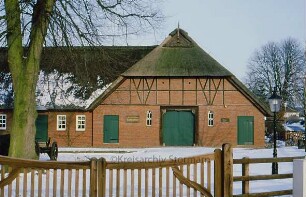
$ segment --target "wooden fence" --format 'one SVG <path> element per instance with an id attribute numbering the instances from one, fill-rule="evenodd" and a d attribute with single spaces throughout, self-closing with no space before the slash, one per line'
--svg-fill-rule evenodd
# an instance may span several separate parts
<path id="1" fill-rule="evenodd" d="M 165 161 L 161 160 L 146 162 L 126 162 L 128 161 L 108 162 L 102 158 L 98 160 L 94 158 L 89 161 L 79 162 L 69 162 L 41 161 L 17 159 L 0 156 L 0 197 L 24 196 L 55 196 L 89 196 L 93 197 L 110 196 L 192 196 L 222 197 L 265 196 L 285 195 L 292 194 L 292 190 L 288 190 L 256 193 L 250 193 L 250 181 L 261 180 L 292 178 L 292 173 L 287 174 L 269 175 L 261 175 L 251 176 L 249 173 L 249 165 L 259 163 L 286 162 L 291 162 L 295 159 L 303 157 L 271 158 L 262 158 L 252 159 L 248 158 L 238 159 L 233 159 L 233 153 L 230 144 L 226 144 L 220 149 L 216 149 L 214 153 L 194 157 L 182 158 L 175 158 Z M 240 181 L 242 184 L 242 194 L 238 195 L 233 195 L 233 182 Z M 233 170 L 234 165 L 242 165 L 242 175 L 238 176 L 234 175 Z"/>
<path id="2" fill-rule="evenodd" d="M 253 196 L 263 196 L 261 197 L 270 196 L 292 195 L 292 189 L 286 190 L 274 191 L 268 192 L 254 193 L 250 193 L 250 189 L 249 182 L 252 181 L 261 180 L 284 179 L 293 178 L 293 173 L 281 174 L 263 175 L 259 175 L 251 176 L 249 173 L 249 165 L 251 164 L 266 163 L 271 163 L 276 162 L 280 163 L 285 162 L 293 162 L 294 159 L 300 159 L 305 157 L 283 157 L 281 158 L 256 158 L 252 159 L 248 158 L 238 159 L 234 159 L 234 164 L 241 164 L 242 166 L 242 176 L 234 176 L 233 180 L 236 181 L 241 181 L 242 183 L 242 194 L 240 195 L 233 195 L 234 197 Z"/>
<path id="3" fill-rule="evenodd" d="M 275 180 L 293 178 L 293 173 L 281 174 L 256 175 L 251 176 L 249 172 L 250 164 L 266 163 L 270 163 L 272 167 L 273 162 L 281 163 L 284 162 L 293 162 L 294 159 L 301 159 L 305 157 L 292 157 L 270 158 L 251 158 L 233 159 L 233 154 L 231 146 L 228 144 L 224 144 L 222 151 L 220 150 L 224 162 L 222 162 L 222 180 L 223 190 L 221 195 L 215 197 L 222 197 L 220 196 L 229 197 L 258 197 L 256 196 L 264 197 L 273 196 L 292 195 L 292 189 L 264 192 L 250 193 L 250 181 L 269 180 Z M 241 194 L 237 195 L 233 195 L 233 182 L 241 182 L 242 186 L 242 190 Z M 241 165 L 242 172 L 242 176 L 234 176 L 233 171 L 234 165 Z"/>
<path id="4" fill-rule="evenodd" d="M 130 162 L 107 162 L 106 169 L 107 167 L 107 187 L 106 196 L 162 196 L 200 196 L 199 187 L 194 186 L 198 184 L 203 188 L 207 188 L 206 190 L 209 194 L 212 190 L 212 186 L 213 167 L 211 162 L 214 158 L 213 154 L 194 157 L 180 158 L 159 162 L 136 162 L 138 163 Z M 191 180 L 190 184 L 183 184 L 185 180 Z"/>
<path id="5" fill-rule="evenodd" d="M 93 159 L 89 161 L 79 162 L 69 162 L 41 161 L 16 159 L 0 156 L 0 197 L 23 196 L 47 196 L 96 196 L 160 196 L 205 196 L 212 197 L 211 192 L 213 192 L 213 175 L 214 175 L 212 163 L 214 159 L 214 154 L 209 154 L 194 157 L 178 158 L 164 161 L 144 162 L 106 162 L 104 158 L 98 159 Z"/>
<path id="6" fill-rule="evenodd" d="M 0 197 L 23 196 L 63 196 L 91 196 L 92 190 L 95 184 L 91 184 L 96 180 L 92 179 L 95 177 L 90 174 L 96 165 L 97 161 L 93 160 L 84 162 L 63 162 L 41 161 L 18 159 L 9 158 L 0 156 Z"/>

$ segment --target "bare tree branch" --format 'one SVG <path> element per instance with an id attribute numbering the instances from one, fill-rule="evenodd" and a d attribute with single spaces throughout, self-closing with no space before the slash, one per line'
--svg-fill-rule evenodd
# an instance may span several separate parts
<path id="1" fill-rule="evenodd" d="M 272 93 L 274 86 L 279 91 L 283 99 L 283 102 L 287 102 L 290 107 L 301 107 L 303 102 L 303 77 L 306 73 L 305 62 L 305 58 L 303 52 L 303 50 L 298 42 L 295 39 L 289 38 L 279 43 L 270 42 L 263 46 L 260 50 L 255 52 L 249 62 L 246 84 L 252 91 L 264 100 L 266 100 Z"/>

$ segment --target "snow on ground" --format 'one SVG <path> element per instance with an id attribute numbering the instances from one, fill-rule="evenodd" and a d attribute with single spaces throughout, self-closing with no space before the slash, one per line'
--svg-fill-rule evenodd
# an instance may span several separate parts
<path id="1" fill-rule="evenodd" d="M 108 161 L 117 162 L 134 161 L 132 162 L 143 161 L 161 161 L 174 159 L 176 157 L 188 157 L 198 155 L 213 153 L 214 148 L 195 147 L 183 147 L 185 148 L 177 147 L 162 147 L 158 148 L 131 148 L 127 149 L 111 148 L 91 148 L 93 149 L 85 148 L 60 148 L 59 151 L 58 161 L 81 161 L 88 160 L 93 157 L 99 158 L 104 157 Z M 48 157 L 43 157 L 48 160 Z"/>
<path id="2" fill-rule="evenodd" d="M 154 158 L 170 159 L 174 157 L 187 157 L 205 154 L 213 153 L 216 148 L 200 147 L 160 147 L 156 148 L 59 148 L 59 152 L 58 161 L 84 161 L 88 160 L 93 157 L 99 158 L 104 157 L 108 161 L 116 161 L 116 158 L 120 157 L 123 161 L 127 159 L 132 157 L 141 159 L 150 158 Z M 273 152 L 273 148 L 265 148 L 261 149 L 257 148 L 234 148 L 233 150 L 234 154 L 233 155 L 235 159 L 246 157 L 255 158 L 265 158 L 272 157 Z M 285 147 L 277 147 L 278 157 L 286 157 L 305 156 L 304 149 L 299 149 L 295 146 Z M 41 160 L 49 160 L 47 154 L 41 155 Z"/>
<path id="3" fill-rule="evenodd" d="M 250 183 L 250 192 L 264 192 L 282 190 L 293 189 L 293 179 L 280 179 L 278 180 L 252 181 Z M 273 149 L 240 149 L 236 148 L 234 151 L 234 158 L 236 159 L 245 157 L 256 158 L 267 158 L 272 157 Z M 292 157 L 305 156 L 305 149 L 299 149 L 294 146 L 292 147 L 283 147 L 277 148 L 278 157 Z M 250 164 L 250 175 L 267 175 L 271 174 L 272 170 L 272 164 L 271 163 L 267 164 Z M 278 170 L 279 174 L 293 173 L 293 163 L 278 163 Z M 234 188 L 235 194 L 241 193 L 241 183 L 235 181 Z M 234 176 L 241 175 L 242 169 L 241 171 L 241 166 L 235 165 L 234 168 Z"/>
<path id="4" fill-rule="evenodd" d="M 103 157 L 108 161 L 119 162 L 130 161 L 134 162 L 143 161 L 164 161 L 165 159 L 170 160 L 177 158 L 187 157 L 209 153 L 213 153 L 215 148 L 199 147 L 160 147 L 158 148 L 131 148 L 127 149 L 119 148 L 61 148 L 60 147 L 58 161 L 85 161 L 94 157 L 98 158 Z M 281 180 L 251 181 L 250 184 L 251 192 L 266 192 L 270 191 L 292 189 L 293 179 L 279 179 Z M 272 158 L 273 149 L 239 148 L 234 148 L 233 151 L 234 159 L 246 157 L 255 158 Z M 277 147 L 278 157 L 290 157 L 305 156 L 305 151 L 296 147 Z M 250 164 L 250 175 L 266 175 L 271 174 L 272 168 L 272 164 Z M 294 172 L 292 163 L 279 163 L 279 173 L 281 174 Z M 241 194 L 241 182 L 234 182 L 234 194 Z M 234 165 L 234 176 L 238 176 L 241 175 L 241 165 Z M 48 155 L 42 155 L 40 160 L 48 160 Z"/>
<path id="5" fill-rule="evenodd" d="M 283 124 L 284 127 L 286 131 L 305 131 L 305 129 L 304 125 L 303 125 L 299 122 L 297 123 L 287 124 Z"/>

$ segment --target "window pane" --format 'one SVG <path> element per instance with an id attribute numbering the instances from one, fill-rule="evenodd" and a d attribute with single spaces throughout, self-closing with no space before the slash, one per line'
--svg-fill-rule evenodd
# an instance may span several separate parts
<path id="1" fill-rule="evenodd" d="M 57 118 L 57 126 L 58 130 L 65 130 L 66 128 L 66 115 L 58 115 Z"/>
<path id="2" fill-rule="evenodd" d="M 209 111 L 208 114 L 208 126 L 213 126 L 214 124 L 214 120 L 213 122 L 214 116 L 214 115 L 212 111 Z"/>
<path id="3" fill-rule="evenodd" d="M 4 114 L 0 114 L 0 129 L 6 129 L 6 115 Z"/>
<path id="4" fill-rule="evenodd" d="M 152 112 L 151 111 L 147 111 L 146 122 L 146 126 L 151 126 L 152 124 Z"/>
<path id="5" fill-rule="evenodd" d="M 86 116 L 84 115 L 77 115 L 76 118 L 77 119 L 76 122 L 76 130 L 79 131 L 85 131 L 85 124 Z"/>

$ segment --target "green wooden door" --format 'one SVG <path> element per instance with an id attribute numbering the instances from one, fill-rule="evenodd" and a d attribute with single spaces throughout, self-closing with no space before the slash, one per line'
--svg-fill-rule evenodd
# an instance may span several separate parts
<path id="1" fill-rule="evenodd" d="M 252 116 L 238 116 L 238 145 L 250 145 L 254 144 L 254 117 Z"/>
<path id="2" fill-rule="evenodd" d="M 192 146 L 194 143 L 194 132 L 195 134 L 194 127 L 194 121 L 195 119 L 193 113 L 190 111 L 167 111 L 163 116 L 162 130 L 163 136 L 163 143 L 167 146 Z"/>
<path id="3" fill-rule="evenodd" d="M 48 116 L 46 115 L 38 115 L 38 116 L 35 123 L 36 125 L 36 133 L 35 140 L 41 142 L 47 142 L 48 140 Z"/>
<path id="4" fill-rule="evenodd" d="M 117 115 L 105 115 L 104 118 L 104 137 L 103 142 L 106 143 L 118 143 L 119 141 L 119 116 Z"/>

